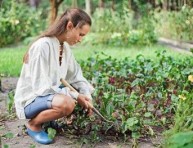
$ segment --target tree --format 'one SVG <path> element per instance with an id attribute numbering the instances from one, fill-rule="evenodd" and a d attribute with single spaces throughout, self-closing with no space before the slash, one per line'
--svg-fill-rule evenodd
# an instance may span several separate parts
<path id="1" fill-rule="evenodd" d="M 100 9 L 104 9 L 104 0 L 99 0 L 99 7 Z"/>
<path id="2" fill-rule="evenodd" d="M 91 1 L 89 0 L 85 0 L 86 13 L 87 12 L 91 17 Z"/>
<path id="3" fill-rule="evenodd" d="M 57 17 L 58 13 L 58 9 L 60 5 L 63 1 L 64 0 L 50 0 L 51 7 L 50 16 L 50 24 L 53 24 L 55 20 Z"/>
<path id="4" fill-rule="evenodd" d="M 32 8 L 35 9 L 37 8 L 40 2 L 40 0 L 29 0 L 29 3 Z"/>
<path id="5" fill-rule="evenodd" d="M 115 11 L 115 0 L 112 0 L 111 7 L 112 11 Z"/>
<path id="6" fill-rule="evenodd" d="M 77 0 L 72 0 L 72 6 L 73 8 L 77 8 L 78 6 Z"/>

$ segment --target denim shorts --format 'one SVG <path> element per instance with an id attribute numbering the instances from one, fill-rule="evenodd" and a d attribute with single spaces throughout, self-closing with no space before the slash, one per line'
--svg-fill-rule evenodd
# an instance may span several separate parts
<path id="1" fill-rule="evenodd" d="M 24 108 L 25 115 L 27 119 L 31 119 L 38 115 L 41 112 L 48 109 L 52 108 L 52 102 L 54 95 L 52 94 L 48 94 L 50 95 L 43 96 L 39 96 L 35 98 L 36 99 Z"/>

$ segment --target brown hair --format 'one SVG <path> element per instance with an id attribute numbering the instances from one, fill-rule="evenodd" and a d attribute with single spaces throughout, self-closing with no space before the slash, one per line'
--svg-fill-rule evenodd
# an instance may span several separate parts
<path id="1" fill-rule="evenodd" d="M 79 27 L 80 29 L 83 25 L 87 24 L 91 26 L 92 22 L 91 23 L 91 19 L 87 13 L 82 10 L 78 8 L 70 8 L 72 9 L 67 9 L 54 24 L 49 27 L 42 35 L 39 36 L 41 37 L 45 37 L 43 36 L 49 37 L 56 36 L 60 35 L 66 31 L 66 29 L 65 31 L 68 22 L 71 21 L 74 27 Z"/>
<path id="2" fill-rule="evenodd" d="M 36 39 L 36 40 L 42 37 L 51 37 L 60 35 L 66 31 L 66 27 L 68 22 L 71 21 L 74 27 L 78 27 L 81 28 L 82 26 L 87 24 L 91 26 L 92 23 L 91 20 L 90 16 L 84 11 L 78 8 L 71 8 L 69 9 L 68 9 L 60 16 L 58 20 L 57 19 L 53 25 L 52 25 Z M 28 61 L 28 51 L 24 54 L 23 60 L 26 64 Z"/>

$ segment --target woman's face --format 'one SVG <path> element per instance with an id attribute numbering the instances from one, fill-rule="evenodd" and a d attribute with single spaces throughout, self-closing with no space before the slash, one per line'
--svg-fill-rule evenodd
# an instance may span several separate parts
<path id="1" fill-rule="evenodd" d="M 73 45 L 79 42 L 81 42 L 82 38 L 90 31 L 90 26 L 87 24 L 83 25 L 83 26 L 79 28 L 80 27 L 73 28 L 66 33 L 66 37 L 65 41 L 68 42 L 69 45 Z"/>

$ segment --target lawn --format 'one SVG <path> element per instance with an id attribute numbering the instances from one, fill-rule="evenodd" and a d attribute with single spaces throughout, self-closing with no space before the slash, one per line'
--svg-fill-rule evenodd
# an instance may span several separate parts
<path id="1" fill-rule="evenodd" d="M 155 55 L 156 55 L 155 51 L 165 50 L 167 51 L 167 55 L 170 55 L 176 58 L 180 58 L 180 59 L 185 57 L 189 55 L 185 54 L 182 54 L 162 45 L 154 45 L 141 47 L 136 46 L 128 47 L 116 47 L 104 46 L 98 45 L 100 46 L 84 45 L 78 45 L 73 47 L 72 48 L 74 53 L 77 60 L 86 60 L 88 57 L 93 56 L 97 52 L 101 52 L 106 53 L 104 54 L 114 57 L 112 58 L 122 59 L 125 57 L 135 58 L 137 55 L 142 54 L 146 57 L 157 60 Z M 13 76 L 18 77 L 21 69 L 23 56 L 26 51 L 28 48 L 28 46 L 16 45 L 18 46 L 13 46 L 4 48 L 0 48 L 0 76 Z"/>

